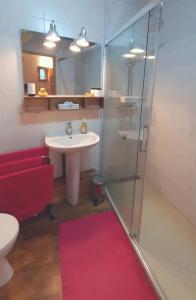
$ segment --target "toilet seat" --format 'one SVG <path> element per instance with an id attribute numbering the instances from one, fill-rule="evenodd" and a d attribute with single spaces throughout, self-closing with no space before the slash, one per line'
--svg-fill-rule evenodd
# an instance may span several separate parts
<path id="1" fill-rule="evenodd" d="M 2 213 L 0 213 L 0 252 L 11 243 L 12 243 L 13 240 L 15 240 L 17 235 L 18 235 L 19 229 L 19 224 L 17 220 L 14 216 L 8 214 Z"/>

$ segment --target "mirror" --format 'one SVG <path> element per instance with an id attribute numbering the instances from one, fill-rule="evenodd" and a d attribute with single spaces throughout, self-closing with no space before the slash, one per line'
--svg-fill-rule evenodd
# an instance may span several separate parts
<path id="1" fill-rule="evenodd" d="M 25 94 L 27 94 L 27 83 L 35 83 L 35 94 L 37 95 L 41 88 L 45 88 L 46 92 L 50 95 L 81 95 L 93 88 L 101 88 L 101 73 L 102 51 L 101 44 L 90 43 L 89 47 L 81 50 L 81 52 L 75 53 L 68 48 L 73 40 L 72 38 L 61 37 L 61 39 L 54 48 L 47 48 L 44 44 L 46 34 L 32 31 L 21 30 L 22 57 L 24 86 Z"/>

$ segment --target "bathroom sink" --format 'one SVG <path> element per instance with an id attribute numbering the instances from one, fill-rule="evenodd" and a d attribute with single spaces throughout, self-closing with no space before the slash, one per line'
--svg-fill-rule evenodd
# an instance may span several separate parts
<path id="1" fill-rule="evenodd" d="M 71 205 L 75 205 L 78 203 L 79 197 L 80 171 L 80 152 L 86 150 L 91 147 L 97 144 L 100 140 L 99 136 L 93 132 L 89 132 L 85 134 L 80 133 L 68 135 L 63 132 L 59 132 L 57 133 L 49 133 L 45 138 L 45 143 L 51 150 L 66 154 L 65 175 L 66 173 L 66 197 L 68 201 Z"/>
<path id="2" fill-rule="evenodd" d="M 81 134 L 81 133 L 69 135 L 65 135 L 64 131 L 59 133 L 51 133 L 46 136 L 45 141 L 46 145 L 50 148 L 57 151 L 62 153 L 79 152 L 87 149 L 93 146 L 99 142 L 100 141 L 100 137 L 96 134 L 93 132 L 89 132 L 86 134 Z"/>

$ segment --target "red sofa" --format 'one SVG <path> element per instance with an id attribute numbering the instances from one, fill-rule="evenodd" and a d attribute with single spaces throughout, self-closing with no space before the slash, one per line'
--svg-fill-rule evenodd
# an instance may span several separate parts
<path id="1" fill-rule="evenodd" d="M 19 221 L 26 219 L 35 215 L 42 211 L 47 207 L 49 208 L 53 198 L 53 166 L 49 163 L 48 152 L 48 148 L 44 147 L 41 147 L 32 149 L 3 154 L 0 155 L 0 212 L 10 213 L 15 216 Z"/>

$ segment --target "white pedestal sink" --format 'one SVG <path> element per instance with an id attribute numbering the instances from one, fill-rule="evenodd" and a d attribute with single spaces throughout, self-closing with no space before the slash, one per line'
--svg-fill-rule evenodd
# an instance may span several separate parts
<path id="1" fill-rule="evenodd" d="M 77 134 L 67 135 L 63 132 L 57 133 L 50 133 L 46 136 L 45 141 L 46 145 L 51 149 L 58 152 L 66 154 L 66 189 L 68 202 L 73 205 L 76 205 L 78 202 L 79 194 L 80 172 L 80 152 L 85 150 L 97 144 L 100 140 L 99 136 L 93 132 L 89 132 L 86 134 Z"/>

